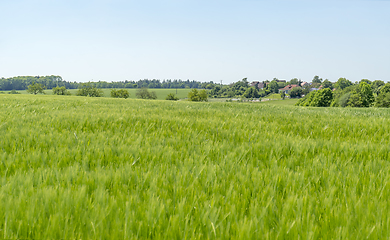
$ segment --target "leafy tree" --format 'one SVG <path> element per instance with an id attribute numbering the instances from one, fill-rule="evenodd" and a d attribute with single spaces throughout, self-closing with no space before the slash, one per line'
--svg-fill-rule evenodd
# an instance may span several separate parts
<path id="1" fill-rule="evenodd" d="M 291 98 L 295 98 L 300 97 L 303 95 L 303 91 L 301 87 L 296 87 L 292 88 L 292 89 L 289 94 Z"/>
<path id="2" fill-rule="evenodd" d="M 176 94 L 170 93 L 169 93 L 165 99 L 168 100 L 172 100 L 176 101 L 180 99 L 174 95 Z"/>
<path id="3" fill-rule="evenodd" d="M 87 83 L 83 83 L 80 85 L 78 90 L 76 94 L 77 96 L 81 96 L 98 97 L 102 97 L 103 95 L 103 91 L 100 89 L 95 88 L 97 87 L 93 87 L 93 85 L 89 82 Z"/>
<path id="4" fill-rule="evenodd" d="M 348 102 L 348 106 L 355 107 L 368 107 L 374 102 L 374 98 L 372 90 L 370 85 L 365 81 L 361 81 L 358 88 L 352 92 Z"/>
<path id="5" fill-rule="evenodd" d="M 203 90 L 199 91 L 196 89 L 192 89 L 188 94 L 188 99 L 191 101 L 207 101 L 207 94 L 206 90 Z"/>
<path id="6" fill-rule="evenodd" d="M 233 95 L 235 94 L 234 91 L 230 90 L 226 92 L 226 96 L 230 98 L 235 96 Z"/>
<path id="7" fill-rule="evenodd" d="M 304 98 L 300 99 L 296 104 L 298 106 L 304 106 L 323 107 L 329 107 L 332 102 L 333 98 L 333 92 L 329 88 L 325 88 L 317 91 L 314 91 L 310 93 Z"/>
<path id="8" fill-rule="evenodd" d="M 268 85 L 268 89 L 269 89 L 271 93 L 278 93 L 279 91 L 279 86 L 277 81 L 276 80 L 272 80 Z"/>
<path id="9" fill-rule="evenodd" d="M 199 93 L 200 101 L 204 101 L 207 102 L 208 100 L 208 96 L 206 90 L 202 89 L 204 90 L 200 90 Z"/>
<path id="10" fill-rule="evenodd" d="M 15 91 L 17 90 L 10 90 L 12 91 L 8 92 L 8 94 L 20 94 L 22 93 Z M 2 93 L 4 93 L 3 91 Z"/>
<path id="11" fill-rule="evenodd" d="M 188 99 L 191 101 L 200 101 L 199 93 L 197 89 L 192 89 L 188 94 Z"/>
<path id="12" fill-rule="evenodd" d="M 381 87 L 385 85 L 384 81 L 378 80 L 376 80 L 372 82 L 371 86 L 374 93 L 378 95 L 380 91 Z"/>
<path id="13" fill-rule="evenodd" d="M 316 75 L 316 77 L 315 75 L 312 81 L 312 83 L 316 83 L 321 84 L 323 79 Z"/>
<path id="14" fill-rule="evenodd" d="M 337 82 L 335 84 L 335 88 L 340 89 L 345 89 L 345 88 L 350 86 L 354 84 L 353 83 L 347 79 L 345 78 L 339 78 Z"/>
<path id="15" fill-rule="evenodd" d="M 386 83 L 385 85 L 381 87 L 380 92 L 377 97 L 376 100 L 375 106 L 378 107 L 385 107 L 389 108 L 390 106 L 390 83 Z"/>
<path id="16" fill-rule="evenodd" d="M 303 87 L 302 90 L 303 95 L 305 95 L 305 97 L 308 93 L 309 94 L 311 86 L 309 85 L 307 85 Z"/>
<path id="17" fill-rule="evenodd" d="M 243 80 L 237 82 L 232 85 L 232 90 L 233 90 L 235 95 L 243 95 L 246 90 L 249 86 L 247 79 L 248 78 L 246 78 L 242 79 Z"/>
<path id="18" fill-rule="evenodd" d="M 348 92 L 346 93 L 340 97 L 339 102 L 338 100 L 338 105 L 341 107 L 347 107 L 348 105 L 349 100 L 350 102 L 350 98 L 352 94 L 351 92 Z"/>
<path id="19" fill-rule="evenodd" d="M 213 89 L 214 85 L 210 83 L 211 84 L 207 84 L 206 86 L 206 89 Z"/>
<path id="20" fill-rule="evenodd" d="M 157 96 L 155 92 L 154 91 L 150 92 L 149 92 L 147 88 L 140 88 L 142 89 L 138 89 L 136 93 L 136 97 L 138 98 L 145 99 L 157 99 Z"/>
<path id="21" fill-rule="evenodd" d="M 348 105 L 343 101 L 347 100 L 348 103 L 351 94 L 346 95 L 347 93 L 351 93 L 357 91 L 357 89 L 359 86 L 360 85 L 353 84 L 349 86 L 343 89 L 339 88 L 337 88 L 334 92 L 334 96 L 333 100 L 331 104 L 332 107 L 337 107 L 342 106 L 340 107 L 345 107 Z M 345 95 L 347 96 L 344 96 Z M 344 99 L 341 99 L 342 98 Z"/>
<path id="22" fill-rule="evenodd" d="M 310 104 L 310 106 L 319 107 L 329 107 L 333 99 L 333 93 L 331 89 L 327 88 L 326 88 L 324 89 L 323 89 L 316 91 Z"/>
<path id="23" fill-rule="evenodd" d="M 32 84 L 28 86 L 27 92 L 31 94 L 34 94 L 35 95 L 39 93 L 44 94 L 45 94 L 44 89 L 45 89 L 47 88 L 43 85 L 39 83 L 35 83 L 36 82 L 32 83 Z"/>
<path id="24" fill-rule="evenodd" d="M 322 87 L 323 89 L 326 88 L 333 89 L 333 84 L 327 79 L 325 79 L 322 83 Z"/>
<path id="25" fill-rule="evenodd" d="M 290 80 L 289 83 L 290 84 L 294 85 L 298 85 L 299 83 L 299 79 L 298 78 L 294 78 Z"/>
<path id="26" fill-rule="evenodd" d="M 294 105 L 299 106 L 309 106 L 312 100 L 316 93 L 316 91 L 311 91 L 313 92 L 309 92 L 309 94 L 305 95 L 305 97 L 298 100 L 298 102 Z"/>
<path id="27" fill-rule="evenodd" d="M 363 79 L 358 83 L 365 82 L 370 85 L 373 83 L 369 80 L 367 79 Z"/>
<path id="28" fill-rule="evenodd" d="M 115 90 L 117 89 L 112 89 L 110 93 L 111 97 L 116 98 L 123 98 L 127 99 L 130 95 L 128 91 L 128 90 L 123 89 Z"/>
<path id="29" fill-rule="evenodd" d="M 63 86 L 61 87 L 56 87 L 52 89 L 53 93 L 53 95 L 71 95 L 71 93 L 66 89 L 67 88 Z"/>
<path id="30" fill-rule="evenodd" d="M 220 85 L 216 85 L 213 87 L 214 88 L 210 90 L 209 93 L 210 96 L 215 98 L 221 95 L 221 91 L 222 87 Z"/>
<path id="31" fill-rule="evenodd" d="M 251 87 L 249 88 L 245 91 L 245 92 L 243 96 L 246 98 L 259 98 L 259 94 L 257 89 L 255 87 Z"/>
<path id="32" fill-rule="evenodd" d="M 283 90 L 280 94 L 282 99 L 284 100 L 286 95 L 284 91 Z"/>
<path id="33" fill-rule="evenodd" d="M 285 83 L 287 82 L 277 82 L 278 86 L 278 89 L 277 94 L 279 91 L 279 89 L 283 88 L 288 85 Z"/>

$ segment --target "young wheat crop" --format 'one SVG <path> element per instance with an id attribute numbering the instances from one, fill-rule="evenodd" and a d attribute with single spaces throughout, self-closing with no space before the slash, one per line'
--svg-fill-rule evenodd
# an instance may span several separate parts
<path id="1" fill-rule="evenodd" d="M 277 105 L 236 103 L 204 103 L 76 97 L 72 96 L 48 96 L 0 95 L 0 238 L 125 239 L 131 238 L 154 239 L 214 238 L 223 239 L 316 239 L 321 238 L 374 239 L 390 237 L 390 163 L 390 109 L 310 108 Z"/>

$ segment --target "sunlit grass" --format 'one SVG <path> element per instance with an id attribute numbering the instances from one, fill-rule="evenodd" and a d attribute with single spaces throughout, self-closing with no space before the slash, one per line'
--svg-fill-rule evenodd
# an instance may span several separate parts
<path id="1" fill-rule="evenodd" d="M 277 105 L 281 106 L 292 105 L 290 106 L 295 105 L 295 103 L 300 99 L 286 99 L 284 100 L 281 99 L 277 100 L 268 100 L 262 101 L 262 104 Z"/>
<path id="2" fill-rule="evenodd" d="M 192 89 L 179 88 L 177 89 L 149 89 L 149 91 L 155 91 L 157 96 L 157 99 L 162 100 L 166 98 L 168 94 L 172 93 L 176 96 L 181 99 L 187 98 L 188 93 Z M 131 88 L 126 88 L 126 89 L 130 94 L 129 98 L 134 99 L 136 98 L 136 95 L 137 89 Z M 108 97 L 112 96 L 110 94 L 112 89 L 102 89 L 104 97 Z M 69 91 L 72 95 L 76 95 L 77 89 L 69 89 Z M 45 90 L 45 93 L 52 96 L 53 92 L 50 88 L 49 90 Z M 22 94 L 30 94 L 25 90 L 19 90 L 16 92 L 20 92 Z M 4 91 L 5 95 L 6 94 L 10 91 Z"/>
<path id="3" fill-rule="evenodd" d="M 122 239 L 126 238 L 173 239 L 195 238 L 276 239 L 374 239 L 390 237 L 390 202 L 390 163 L 390 109 L 306 108 L 290 106 L 244 103 L 203 103 L 62 96 L 0 95 L 0 234 L 1 238 L 70 239 Z"/>

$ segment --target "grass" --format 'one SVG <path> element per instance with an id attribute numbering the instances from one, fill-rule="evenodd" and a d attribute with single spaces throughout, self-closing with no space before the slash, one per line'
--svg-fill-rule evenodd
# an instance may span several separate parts
<path id="1" fill-rule="evenodd" d="M 390 143 L 390 109 L 304 108 L 286 105 L 239 103 L 204 103 L 138 100 L 133 99 L 92 98 L 69 96 L 7 95 L 0 95 L 0 238 L 71 239 L 216 239 L 388 239 L 390 235 Z"/>
<path id="2" fill-rule="evenodd" d="M 271 94 L 265 97 L 264 98 L 264 99 L 275 100 L 281 100 L 281 95 L 279 94 Z"/>
<path id="3" fill-rule="evenodd" d="M 300 99 L 287 99 L 283 100 L 279 99 L 281 100 L 271 100 L 262 102 L 262 104 L 273 105 L 278 105 L 282 106 L 291 105 L 295 105 L 295 103 Z"/>
<path id="4" fill-rule="evenodd" d="M 177 89 L 177 95 L 176 93 L 176 89 L 149 89 L 149 91 L 155 91 L 157 96 L 157 99 L 162 100 L 164 100 L 169 93 L 173 93 L 174 94 L 180 99 L 182 99 L 187 98 L 188 94 L 191 89 L 185 89 L 181 88 L 183 89 Z M 125 89 L 128 90 L 130 94 L 129 98 L 131 99 L 135 99 L 136 97 L 136 93 L 137 89 L 129 88 L 131 89 Z M 110 94 L 112 89 L 102 89 L 104 96 L 104 97 L 108 97 L 112 96 Z M 54 91 L 50 90 L 45 90 L 46 95 L 52 95 Z M 76 95 L 77 89 L 71 89 L 69 90 L 72 95 Z M 19 90 L 16 92 L 20 92 L 22 94 L 30 94 L 25 90 Z M 4 93 L 8 93 L 10 91 L 4 91 Z"/>

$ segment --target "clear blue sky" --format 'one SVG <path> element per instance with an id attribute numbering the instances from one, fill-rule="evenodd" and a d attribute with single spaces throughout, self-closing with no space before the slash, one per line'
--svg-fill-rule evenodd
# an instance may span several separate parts
<path id="1" fill-rule="evenodd" d="M 372 80 L 379 79 L 386 81 L 390 80 L 390 1 L 328 0 L 173 0 L 0 0 L 0 77 L 7 77 L 27 75 L 60 75 L 67 81 L 106 81 L 150 79 L 185 79 L 231 83 L 247 77 L 249 81 L 277 78 L 288 80 L 295 77 L 310 82 L 315 74 L 335 82 L 340 76 L 355 81 L 365 78 Z"/>

